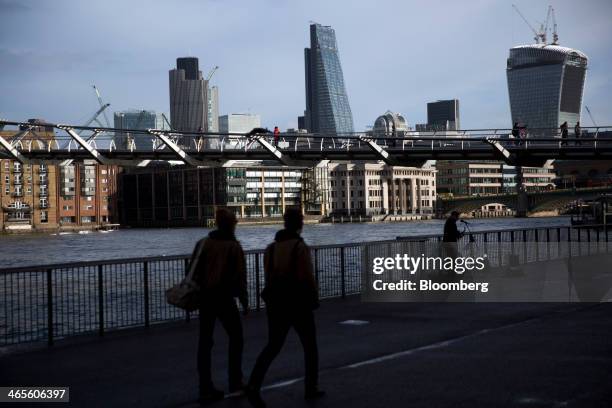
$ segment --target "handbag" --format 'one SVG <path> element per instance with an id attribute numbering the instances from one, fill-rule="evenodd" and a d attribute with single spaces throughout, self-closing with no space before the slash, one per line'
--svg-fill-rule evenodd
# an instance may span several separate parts
<path id="1" fill-rule="evenodd" d="M 167 303 L 189 312 L 197 310 L 200 305 L 200 287 L 194 279 L 194 274 L 197 269 L 200 258 L 203 250 L 204 244 L 200 242 L 194 258 L 190 265 L 187 275 L 176 285 L 166 290 L 165 292 Z"/>

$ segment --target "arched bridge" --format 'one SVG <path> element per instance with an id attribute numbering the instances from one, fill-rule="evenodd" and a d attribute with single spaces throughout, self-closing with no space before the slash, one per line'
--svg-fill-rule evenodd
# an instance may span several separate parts
<path id="1" fill-rule="evenodd" d="M 586 200 L 594 199 L 605 193 L 612 193 L 612 185 L 607 186 L 569 189 L 560 189 L 527 194 L 525 198 L 526 202 L 521 202 L 521 196 L 518 194 L 507 194 L 491 195 L 456 197 L 448 199 L 438 197 L 438 210 L 441 214 L 445 215 L 453 211 L 457 211 L 463 214 L 469 214 L 480 209 L 482 206 L 493 204 L 502 204 L 511 209 L 517 211 L 525 211 L 529 213 L 533 213 L 543 211 L 550 211 L 564 208 L 569 204 L 579 199 Z M 525 204 L 527 208 L 523 208 Z"/>
<path id="2" fill-rule="evenodd" d="M 389 165 L 421 166 L 429 160 L 495 160 L 521 166 L 542 166 L 551 160 L 612 160 L 612 138 L 600 136 L 611 133 L 612 127 L 585 128 L 579 144 L 558 138 L 558 129 L 548 129 L 545 137 L 513 139 L 508 136 L 510 129 L 483 129 L 448 132 L 441 136 L 435 132 L 419 132 L 409 131 L 382 137 L 366 133 L 342 134 L 283 134 L 276 140 L 262 129 L 256 129 L 248 134 L 236 133 L 185 132 L 157 129 L 127 129 L 101 128 L 56 124 L 0 121 L 0 128 L 16 128 L 15 132 L 3 132 L 0 136 L 0 158 L 10 158 L 25 163 L 64 163 L 68 161 L 94 160 L 102 164 L 113 164 L 125 166 L 145 166 L 154 160 L 179 161 L 192 166 L 226 166 L 234 160 L 275 160 L 282 164 L 309 167 L 323 160 L 339 161 L 348 160 L 383 161 Z M 52 136 L 41 137 L 35 130 L 41 127 L 53 129 Z"/>

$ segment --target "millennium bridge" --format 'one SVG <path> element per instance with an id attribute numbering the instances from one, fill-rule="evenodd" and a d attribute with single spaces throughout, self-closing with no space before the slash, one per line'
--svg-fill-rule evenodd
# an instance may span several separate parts
<path id="1" fill-rule="evenodd" d="M 0 136 L 0 158 L 7 158 L 26 163 L 68 164 L 72 161 L 94 160 L 101 164 L 143 167 L 154 161 L 178 161 L 190 166 L 216 167 L 229 166 L 236 160 L 273 160 L 285 165 L 311 167 L 322 161 L 360 160 L 365 161 L 382 161 L 389 165 L 422 166 L 429 160 L 494 160 L 517 166 L 544 166 L 555 160 L 612 160 L 612 126 L 584 127 L 579 139 L 572 134 L 566 139 L 560 137 L 559 129 L 531 129 L 526 138 L 512 138 L 510 129 L 479 129 L 441 132 L 397 132 L 391 135 L 380 135 L 373 132 L 342 134 L 283 133 L 276 139 L 264 129 L 258 128 L 247 133 L 191 132 L 156 129 L 125 129 L 77 126 L 63 124 L 16 122 L 0 120 L 0 130 L 5 130 Z M 41 127 L 54 130 L 52 136 L 42 136 L 35 130 Z M 7 137 L 9 128 L 16 130 Z"/>

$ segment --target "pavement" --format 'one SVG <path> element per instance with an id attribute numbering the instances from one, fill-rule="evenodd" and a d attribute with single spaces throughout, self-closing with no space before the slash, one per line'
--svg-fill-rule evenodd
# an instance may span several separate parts
<path id="1" fill-rule="evenodd" d="M 362 303 L 358 296 L 344 299 L 325 300 L 316 314 L 320 354 L 320 385 L 327 393 L 322 399 L 308 403 L 303 400 L 303 357 L 298 337 L 292 331 L 284 348 L 268 373 L 262 395 L 270 407 L 611 407 L 612 400 L 612 304 L 484 303 L 480 304 L 396 303 Z M 198 321 L 190 321 L 110 333 L 103 337 L 80 337 L 58 342 L 55 346 L 5 350 L 0 357 L 0 386 L 70 386 L 71 407 L 196 407 L 197 385 L 196 362 Z M 264 312 L 253 312 L 244 319 L 245 339 L 244 365 L 245 375 L 249 373 L 268 336 Z M 216 331 L 213 364 L 215 382 L 219 388 L 226 388 L 227 339 L 219 325 Z M 217 407 L 250 407 L 245 398 L 228 398 L 210 406 Z"/>

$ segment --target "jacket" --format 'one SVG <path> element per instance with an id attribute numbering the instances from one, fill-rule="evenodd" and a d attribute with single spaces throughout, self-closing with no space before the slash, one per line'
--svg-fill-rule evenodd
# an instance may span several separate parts
<path id="1" fill-rule="evenodd" d="M 309 248 L 297 233 L 286 230 L 280 230 L 275 237 L 275 242 L 269 245 L 266 249 L 264 257 L 265 287 L 262 296 L 269 307 L 279 306 L 294 309 L 315 309 L 318 305 L 318 289 L 314 274 L 314 270 Z"/>
<path id="2" fill-rule="evenodd" d="M 456 219 L 448 218 L 445 223 L 444 228 L 443 242 L 457 242 L 460 237 L 461 237 L 461 233 L 459 232 L 456 223 Z"/>
<path id="3" fill-rule="evenodd" d="M 216 230 L 209 233 L 208 237 L 201 240 L 195 246 L 190 263 L 190 268 L 194 268 L 194 279 L 199 286 L 203 299 L 216 299 L 228 297 L 238 297 L 243 307 L 248 308 L 248 298 L 245 256 L 241 246 L 233 234 L 229 234 Z"/>

